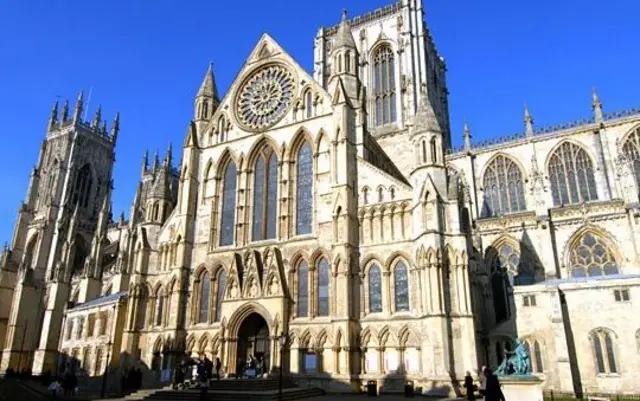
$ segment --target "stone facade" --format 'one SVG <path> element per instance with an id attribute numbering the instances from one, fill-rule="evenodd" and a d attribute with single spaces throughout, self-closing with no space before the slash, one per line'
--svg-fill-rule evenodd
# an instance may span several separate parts
<path id="1" fill-rule="evenodd" d="M 637 302 L 639 284 L 636 164 L 640 158 L 640 113 L 606 114 L 594 93 L 594 119 L 556 129 L 534 130 L 532 117 L 525 111 L 525 135 L 474 146 L 466 126 L 463 149 L 452 149 L 444 64 L 425 26 L 421 0 L 406 0 L 317 31 L 312 77 L 268 35 L 261 37 L 226 94 L 220 98 L 211 66 L 194 100 L 194 118 L 188 125 L 181 152 L 182 164 L 174 169 L 171 147 L 161 162 L 158 154 L 150 163 L 146 154 L 129 220 L 114 221 L 110 213 L 111 173 L 119 122 L 117 117 L 109 134 L 98 113 L 91 124 L 81 121 L 82 97 L 78 101 L 73 120 L 54 106 L 40 158 L 18 218 L 12 246 L 2 253 L 1 298 L 14 300 L 0 305 L 1 370 L 30 367 L 36 373 L 79 367 L 91 375 L 134 364 L 145 367 L 152 381 L 186 354 L 221 358 L 224 374 L 236 374 L 239 361 L 256 354 L 270 370 L 280 366 L 302 382 L 337 389 L 358 388 L 368 380 L 377 380 L 389 391 L 410 379 L 426 389 L 440 390 L 483 365 L 495 366 L 516 335 L 529 343 L 535 372 L 545 379 L 544 386 L 567 391 L 632 392 L 638 364 L 638 329 L 628 317 Z"/>

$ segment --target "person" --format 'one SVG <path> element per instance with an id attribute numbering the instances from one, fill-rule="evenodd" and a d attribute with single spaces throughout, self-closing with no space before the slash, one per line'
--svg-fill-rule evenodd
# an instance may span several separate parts
<path id="1" fill-rule="evenodd" d="M 483 396 L 484 396 L 486 387 L 486 378 L 484 374 L 487 368 L 486 366 L 482 366 L 482 367 L 478 373 L 478 379 L 480 384 L 479 389 L 479 394 Z"/>
<path id="2" fill-rule="evenodd" d="M 488 401 L 506 401 L 505 397 L 501 389 L 501 385 L 498 378 L 491 369 L 487 368 L 484 372 L 484 376 L 486 377 L 485 400 Z"/>
<path id="3" fill-rule="evenodd" d="M 57 378 L 54 378 L 54 379 L 50 384 L 48 388 L 52 395 L 52 398 L 56 398 L 61 386 L 60 383 Z"/>
<path id="4" fill-rule="evenodd" d="M 220 380 L 220 372 L 222 365 L 221 361 L 219 357 L 216 357 L 215 367 L 217 380 Z"/>
<path id="5" fill-rule="evenodd" d="M 464 386 L 466 390 L 467 396 L 467 400 L 474 401 L 475 399 L 475 389 L 476 387 L 474 383 L 473 384 L 473 379 L 470 372 L 467 372 L 465 377 Z"/>

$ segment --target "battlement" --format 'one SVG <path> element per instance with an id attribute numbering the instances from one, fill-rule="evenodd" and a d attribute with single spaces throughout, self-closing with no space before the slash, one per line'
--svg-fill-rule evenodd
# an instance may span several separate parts
<path id="1" fill-rule="evenodd" d="M 596 122 L 595 118 L 592 116 L 557 124 L 540 127 L 533 130 L 533 137 L 551 137 L 565 132 L 569 130 L 585 130 L 588 128 L 595 128 Z M 471 151 L 483 151 L 511 144 L 514 144 L 527 138 L 526 132 L 517 133 L 490 138 L 471 145 Z M 640 106 L 602 114 L 603 122 L 610 123 L 616 123 L 629 117 L 640 118 Z M 453 147 L 449 153 L 452 156 L 458 156 L 466 151 L 463 144 L 458 146 Z"/>

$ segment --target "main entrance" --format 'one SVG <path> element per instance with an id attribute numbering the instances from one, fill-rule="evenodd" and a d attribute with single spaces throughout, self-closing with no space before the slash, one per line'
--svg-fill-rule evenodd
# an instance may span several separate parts
<path id="1" fill-rule="evenodd" d="M 241 324 L 238 331 L 237 359 L 246 361 L 252 356 L 257 362 L 264 360 L 264 365 L 268 370 L 270 366 L 270 360 L 271 342 L 269 334 L 269 329 L 266 321 L 259 313 L 250 313 Z"/>

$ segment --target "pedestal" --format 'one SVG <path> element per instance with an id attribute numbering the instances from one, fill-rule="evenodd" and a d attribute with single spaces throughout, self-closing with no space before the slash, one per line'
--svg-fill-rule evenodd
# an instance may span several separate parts
<path id="1" fill-rule="evenodd" d="M 503 376 L 499 378 L 506 401 L 543 401 L 543 390 L 542 386 L 543 380 L 534 375 L 528 375 L 526 376 Z"/>

